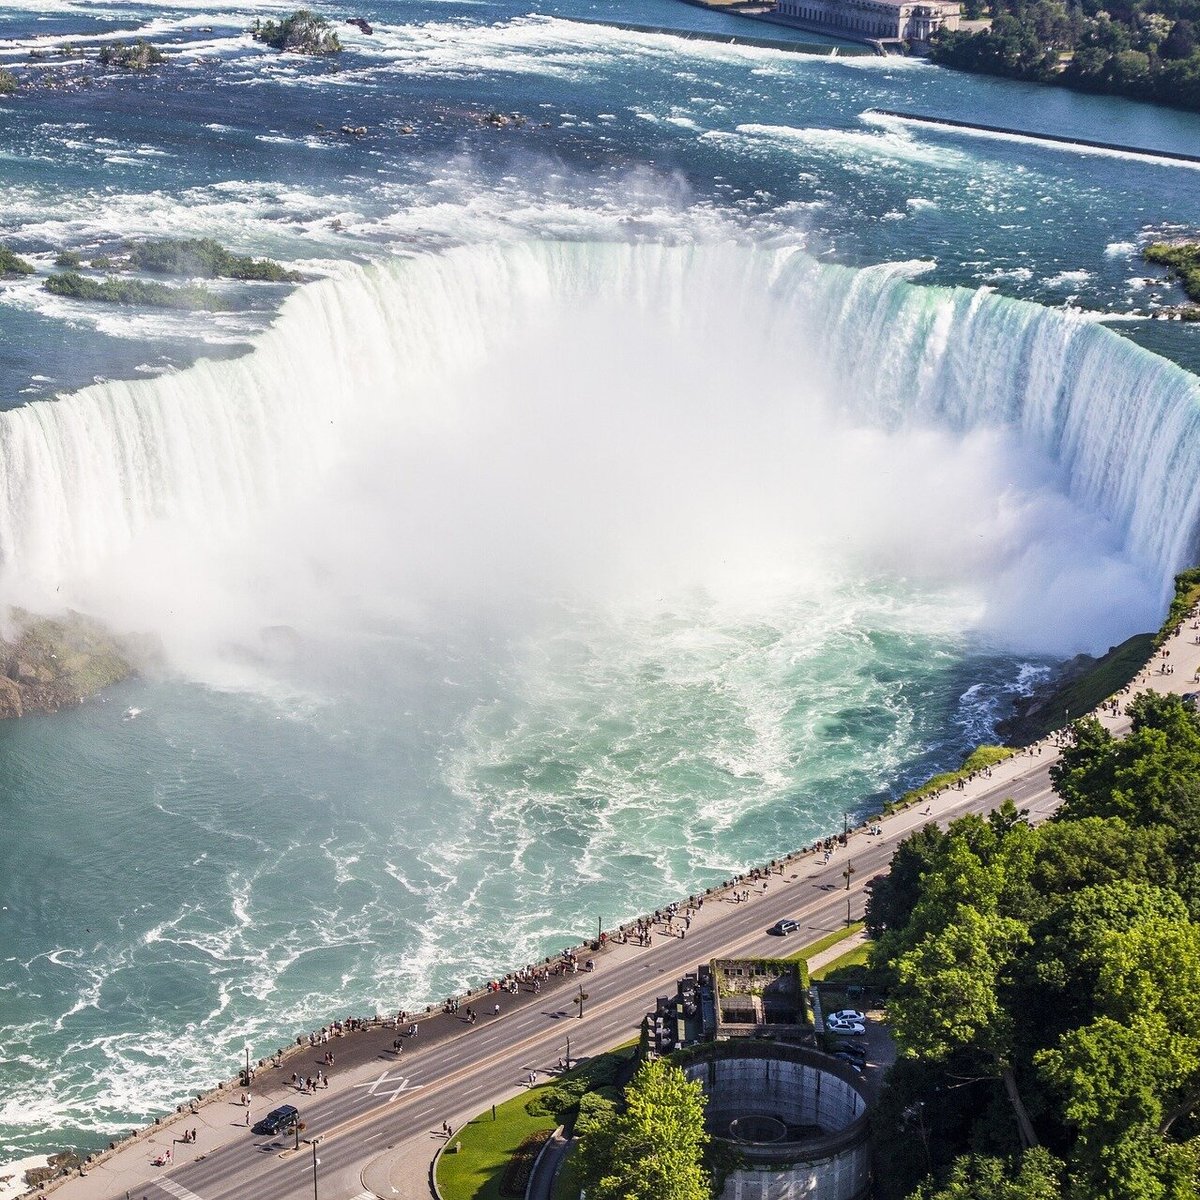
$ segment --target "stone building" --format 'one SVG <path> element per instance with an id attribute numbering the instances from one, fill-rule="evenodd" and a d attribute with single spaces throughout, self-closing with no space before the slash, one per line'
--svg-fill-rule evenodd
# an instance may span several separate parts
<path id="1" fill-rule="evenodd" d="M 871 40 L 908 40 L 926 42 L 938 30 L 959 28 L 961 13 L 959 0 L 778 0 L 776 13 L 820 32 L 840 33 Z"/>

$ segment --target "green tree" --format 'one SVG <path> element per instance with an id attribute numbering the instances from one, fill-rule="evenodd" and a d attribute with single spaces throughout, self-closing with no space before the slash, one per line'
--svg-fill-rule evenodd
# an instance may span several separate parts
<path id="1" fill-rule="evenodd" d="M 1038 1147 L 1027 1151 L 1014 1163 L 997 1157 L 973 1155 L 957 1159 L 948 1178 L 942 1186 L 929 1182 L 921 1186 L 913 1193 L 912 1200 L 1029 1200 L 1061 1200 L 1063 1163 L 1045 1149 Z"/>
<path id="2" fill-rule="evenodd" d="M 661 1059 L 643 1065 L 626 1090 L 624 1110 L 610 1115 L 600 1114 L 580 1143 L 581 1172 L 590 1200 L 711 1200 L 711 1183 L 701 1163 L 709 1138 L 704 1126 L 704 1095 L 700 1083 L 689 1081 L 682 1071 Z"/>

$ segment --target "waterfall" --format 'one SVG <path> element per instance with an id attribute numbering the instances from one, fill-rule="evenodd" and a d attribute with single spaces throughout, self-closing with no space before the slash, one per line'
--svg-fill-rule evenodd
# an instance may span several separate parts
<path id="1" fill-rule="evenodd" d="M 448 374 L 479 368 L 514 336 L 603 296 L 657 328 L 684 326 L 721 356 L 771 356 L 800 379 L 820 375 L 839 406 L 861 422 L 890 429 L 916 422 L 963 430 L 1000 425 L 1015 429 L 1056 463 L 1072 498 L 1112 522 L 1129 554 L 1166 582 L 1195 555 L 1200 507 L 1200 380 L 1082 316 L 968 289 L 921 286 L 900 266 L 855 269 L 819 264 L 798 252 L 735 246 L 525 243 L 454 250 L 354 268 L 297 290 L 249 354 L 149 380 L 106 383 L 0 414 L 0 578 L 9 597 L 51 596 L 61 582 L 96 571 L 148 533 L 204 540 L 234 535 L 251 516 L 296 499 L 342 459 L 349 431 L 441 421 L 453 437 L 456 401 L 441 385 Z"/>

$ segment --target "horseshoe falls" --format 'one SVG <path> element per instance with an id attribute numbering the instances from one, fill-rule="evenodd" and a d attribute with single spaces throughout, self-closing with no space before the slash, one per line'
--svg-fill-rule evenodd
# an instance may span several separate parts
<path id="1" fill-rule="evenodd" d="M 868 120 L 873 106 L 1105 139 L 1196 154 L 1200 137 L 1187 115 L 945 72 L 915 60 L 831 59 L 609 28 L 573 17 L 720 30 L 729 19 L 665 1 L 571 0 L 551 7 L 379 1 L 336 65 L 268 54 L 246 37 L 243 18 L 201 3 L 117 3 L 102 12 L 67 0 L 49 10 L 0 12 L 0 65 L 22 66 L 30 52 L 146 36 L 165 51 L 161 69 L 73 88 L 30 87 L 0 110 L 0 239 L 35 269 L 0 281 L 0 602 L 39 613 L 84 612 L 151 648 L 137 675 L 73 710 L 0 724 L 0 1059 L 0 1162 L 70 1146 L 90 1149 L 234 1071 L 247 1041 L 258 1056 L 334 1016 L 421 1005 L 613 923 L 824 835 L 987 741 L 1013 702 L 1075 653 L 1096 653 L 1161 621 L 1174 572 L 1196 562 L 1200 507 L 1200 327 L 1148 317 L 1180 295 L 1138 257 L 1144 243 L 1191 228 L 1195 170 Z M 214 282 L 229 311 L 190 313 L 66 300 L 42 287 L 60 255 L 118 258 L 130 240 L 203 236 L 299 270 L 300 286 Z"/>

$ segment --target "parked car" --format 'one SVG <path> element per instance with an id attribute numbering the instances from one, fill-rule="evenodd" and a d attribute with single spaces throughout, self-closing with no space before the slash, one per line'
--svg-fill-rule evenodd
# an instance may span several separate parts
<path id="1" fill-rule="evenodd" d="M 835 1052 L 842 1053 L 847 1053 L 861 1060 L 865 1060 L 867 1056 L 867 1050 L 860 1044 L 849 1042 L 841 1042 L 836 1044 L 835 1048 Z"/>
<path id="2" fill-rule="evenodd" d="M 798 921 L 787 919 L 780 919 L 768 932 L 780 936 L 787 936 L 799 930 L 800 926 Z"/>
<path id="3" fill-rule="evenodd" d="M 852 1009 L 843 1009 L 830 1014 L 828 1019 L 861 1023 L 866 1021 L 866 1015 L 860 1011 Z"/>
<path id="4" fill-rule="evenodd" d="M 861 1023 L 828 1019 L 826 1023 L 826 1030 L 833 1034 L 847 1036 L 860 1036 L 866 1033 L 865 1026 Z"/>
<path id="5" fill-rule="evenodd" d="M 864 1065 L 861 1060 L 845 1052 L 838 1052 L 831 1056 L 844 1063 L 857 1073 L 861 1075 L 864 1071 Z"/>
<path id="6" fill-rule="evenodd" d="M 299 1121 L 299 1111 L 294 1105 L 283 1105 L 270 1112 L 253 1126 L 253 1134 L 275 1134 L 291 1130 Z"/>

